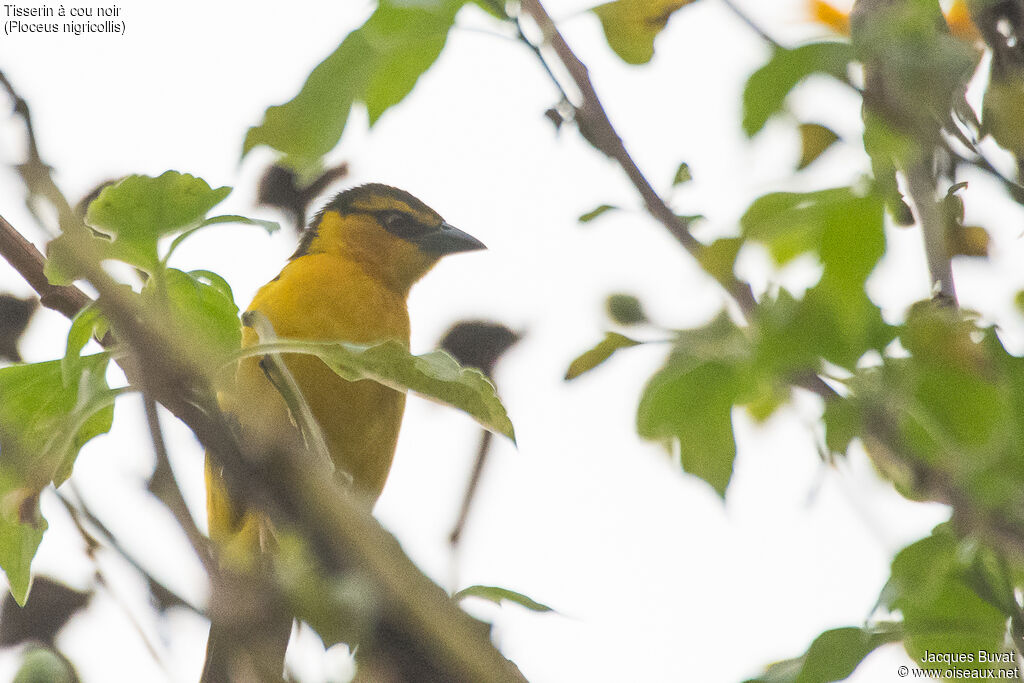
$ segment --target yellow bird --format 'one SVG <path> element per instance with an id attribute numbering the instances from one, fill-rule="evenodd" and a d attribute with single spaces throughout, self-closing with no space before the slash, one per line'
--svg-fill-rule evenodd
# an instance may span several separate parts
<path id="1" fill-rule="evenodd" d="M 407 297 L 411 287 L 445 255 L 486 248 L 479 240 L 445 222 L 442 217 L 408 192 L 381 184 L 367 184 L 344 191 L 326 204 L 303 234 L 298 248 L 280 274 L 259 290 L 247 310 L 262 313 L 280 338 L 368 343 L 396 340 L 408 346 L 410 332 Z M 371 506 L 380 495 L 391 466 L 404 407 L 404 394 L 369 380 L 350 382 L 341 378 L 316 357 L 287 354 L 286 363 L 322 431 L 335 467 L 351 476 L 354 490 Z M 270 435 L 294 429 L 284 400 L 255 357 L 240 362 L 235 385 L 224 405 L 245 427 Z M 263 522 L 227 498 L 222 475 L 207 456 L 208 521 L 211 537 L 222 546 L 240 546 L 252 553 L 265 531 Z M 223 662 L 215 662 L 216 634 L 210 633 L 204 681 L 226 679 Z M 258 343 L 254 329 L 244 329 L 243 345 Z"/>

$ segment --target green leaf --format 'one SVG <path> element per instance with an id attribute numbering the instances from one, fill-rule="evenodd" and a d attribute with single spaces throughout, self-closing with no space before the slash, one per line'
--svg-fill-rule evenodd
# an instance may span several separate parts
<path id="1" fill-rule="evenodd" d="M 31 563 L 46 526 L 38 510 L 38 493 L 51 482 L 58 485 L 68 478 L 80 448 L 90 439 L 109 430 L 113 416 L 113 401 L 118 393 L 107 386 L 105 376 L 109 355 L 105 353 L 79 358 L 77 376 L 64 377 L 61 361 L 18 365 L 0 369 L 0 463 L 0 566 L 6 574 L 15 599 L 23 605 L 28 593 Z"/>
<path id="2" fill-rule="evenodd" d="M 0 565 L 6 576 L 12 596 L 19 606 L 24 606 L 29 594 L 32 576 L 31 565 L 48 524 L 38 513 L 38 498 L 17 485 L 13 477 L 0 466 L 0 492 L 3 496 L 6 504 L 0 508 Z M 12 499 L 19 503 L 15 506 L 8 505 Z"/>
<path id="3" fill-rule="evenodd" d="M 418 356 L 411 355 L 404 345 L 393 340 L 373 345 L 362 345 L 340 342 L 319 342 L 295 340 L 281 340 L 273 343 L 254 345 L 246 348 L 235 357 L 250 357 L 273 353 L 303 353 L 317 356 L 341 377 L 350 381 L 370 379 L 401 392 L 412 391 L 428 399 L 454 407 L 468 414 L 486 429 L 515 440 L 513 426 L 490 381 L 479 370 L 463 368 L 446 352 L 436 351 Z"/>
<path id="4" fill-rule="evenodd" d="M 65 384 L 74 381 L 81 373 L 81 351 L 91 338 L 95 335 L 102 336 L 106 332 L 107 324 L 96 304 L 90 304 L 76 314 L 68 333 L 65 355 L 61 362 L 61 369 Z"/>
<path id="5" fill-rule="evenodd" d="M 505 0 L 474 0 L 475 4 L 480 7 L 490 15 L 502 20 L 511 20 L 505 9 Z"/>
<path id="6" fill-rule="evenodd" d="M 308 169 L 335 146 L 340 139 L 353 104 L 362 101 L 367 107 L 371 125 L 390 107 L 400 102 L 412 90 L 420 76 L 434 63 L 444 46 L 456 14 L 467 0 L 380 0 L 375 11 L 361 27 L 349 33 L 337 49 L 312 71 L 298 94 L 286 104 L 267 108 L 261 125 L 249 129 L 244 142 L 243 156 L 258 145 L 267 145 L 286 155 L 285 162 L 299 169 Z"/>
<path id="7" fill-rule="evenodd" d="M 221 277 L 208 271 L 196 271 L 188 273 L 172 268 L 164 271 L 161 277 L 151 277 L 142 290 L 142 297 L 145 302 L 159 311 L 161 316 L 180 338 L 185 339 L 207 351 L 213 363 L 221 364 L 224 359 L 236 353 L 241 346 L 241 328 L 238 315 L 239 310 L 233 299 L 230 287 Z"/>
<path id="8" fill-rule="evenodd" d="M 852 370 L 858 359 L 869 349 L 882 349 L 893 337 L 892 329 L 883 322 L 879 308 L 865 295 L 865 282 L 885 250 L 882 203 L 872 195 L 862 196 L 850 188 L 839 188 L 807 193 L 773 193 L 755 200 L 740 221 L 745 239 L 763 243 L 779 265 L 784 264 L 805 253 L 815 254 L 824 267 L 819 283 L 808 291 L 788 323 L 803 357 L 811 353 Z"/>
<path id="9" fill-rule="evenodd" d="M 620 325 L 634 325 L 648 322 L 648 318 L 639 299 L 632 295 L 617 293 L 609 296 L 606 301 L 606 311 L 613 322 Z"/>
<path id="10" fill-rule="evenodd" d="M 834 398 L 826 401 L 823 417 L 825 428 L 825 445 L 831 453 L 841 455 L 846 453 L 850 443 L 858 434 L 861 428 L 861 416 L 857 405 L 854 401 L 844 398 Z"/>
<path id="11" fill-rule="evenodd" d="M 607 204 L 603 204 L 580 216 L 577 220 L 581 223 L 588 223 L 594 220 L 608 211 L 619 210 L 619 207 Z"/>
<path id="12" fill-rule="evenodd" d="M 776 49 L 767 64 L 755 72 L 748 80 L 743 93 L 743 130 L 749 138 L 761 131 L 771 117 L 783 111 L 786 97 L 801 81 L 815 73 L 828 75 L 839 80 L 845 80 L 848 66 L 853 58 L 852 48 L 848 43 L 834 42 L 818 42 L 804 45 L 793 49 L 781 48 Z"/>
<path id="13" fill-rule="evenodd" d="M 468 597 L 475 597 L 484 599 L 499 605 L 503 601 L 512 602 L 532 611 L 541 612 L 550 612 L 555 611 L 550 607 L 536 601 L 525 595 L 505 588 L 481 585 L 474 585 L 463 589 L 454 594 L 453 599 L 460 601 Z"/>
<path id="14" fill-rule="evenodd" d="M 688 164 L 684 162 L 679 165 L 679 166 L 673 179 L 673 187 L 692 181 L 692 175 Z"/>
<path id="15" fill-rule="evenodd" d="M 744 241 L 739 238 L 720 238 L 709 244 L 701 247 L 698 257 L 700 263 L 706 272 L 717 280 L 722 281 L 730 280 L 734 275 L 735 262 L 740 248 Z"/>
<path id="16" fill-rule="evenodd" d="M 645 388 L 638 408 L 637 429 L 642 438 L 669 442 L 678 441 L 684 470 L 706 481 L 723 497 L 731 477 L 736 450 L 730 411 L 744 387 L 743 378 L 735 366 L 722 362 L 707 362 L 696 365 L 680 358 L 670 362 L 652 377 Z"/>
<path id="17" fill-rule="evenodd" d="M 882 601 L 888 608 L 901 611 L 904 618 L 904 646 L 912 657 L 928 666 L 924 659 L 925 653 L 952 653 L 1003 652 L 1007 618 L 1001 612 L 977 595 L 965 581 L 965 569 L 960 560 L 960 545 L 946 526 L 939 526 L 931 536 L 902 549 L 893 560 L 890 579 L 883 592 Z M 998 665 L 975 661 L 971 662 L 958 662 L 955 667 L 963 671 L 986 670 Z"/>
<path id="18" fill-rule="evenodd" d="M 133 175 L 105 188 L 89 206 L 85 221 L 110 239 L 102 240 L 104 257 L 118 259 L 151 273 L 159 266 L 158 242 L 161 237 L 192 228 L 200 224 L 208 211 L 221 202 L 231 191 L 230 187 L 211 188 L 203 179 L 173 171 L 168 171 L 158 177 Z"/>
<path id="19" fill-rule="evenodd" d="M 600 19 L 608 44 L 622 60 L 630 64 L 639 65 L 650 61 L 654 53 L 654 41 L 658 34 L 664 29 L 673 13 L 695 0 L 615 0 L 594 7 L 591 9 Z"/>
<path id="20" fill-rule="evenodd" d="M 565 380 L 571 380 L 593 369 L 610 358 L 613 353 L 620 349 L 635 346 L 641 343 L 625 336 L 614 332 L 608 332 L 603 340 L 593 348 L 585 352 L 572 361 L 565 376 Z"/>
<path id="21" fill-rule="evenodd" d="M 799 127 L 801 142 L 801 156 L 797 167 L 799 171 L 805 168 L 815 161 L 839 139 L 838 135 L 826 126 L 814 123 L 801 123 Z"/>
<path id="22" fill-rule="evenodd" d="M 899 640 L 901 635 L 899 625 L 888 624 L 876 627 L 866 628 L 847 627 L 828 630 L 820 634 L 813 642 L 805 654 L 798 658 L 776 663 L 769 666 L 763 675 L 744 683 L 830 683 L 848 678 L 869 654 L 882 645 Z"/>
<path id="23" fill-rule="evenodd" d="M 21 459 L 5 453 L 7 466 L 15 467 L 35 491 L 52 481 L 59 485 L 63 482 L 78 451 L 88 440 L 109 430 L 113 414 L 112 401 L 115 393 L 108 387 L 105 376 L 110 354 L 100 353 L 79 359 L 80 373 L 65 384 L 61 361 L 17 365 L 0 369 L 0 426 L 17 441 L 18 447 L 13 450 Z"/>
<path id="24" fill-rule="evenodd" d="M 79 679 L 69 661 L 56 652 L 46 647 L 34 646 L 29 649 L 22 655 L 21 664 L 11 683 L 77 683 Z"/>

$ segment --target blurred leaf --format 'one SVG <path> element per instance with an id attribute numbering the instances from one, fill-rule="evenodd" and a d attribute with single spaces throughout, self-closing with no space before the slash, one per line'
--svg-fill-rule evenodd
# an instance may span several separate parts
<path id="1" fill-rule="evenodd" d="M 832 5 L 822 0 L 811 0 L 809 4 L 810 18 L 817 23 L 825 25 L 840 35 L 849 35 L 849 18 L 848 14 L 838 9 Z"/>
<path id="2" fill-rule="evenodd" d="M 510 18 L 505 9 L 505 0 L 474 0 L 475 4 L 483 9 L 488 13 L 496 18 L 503 20 L 509 20 Z"/>
<path id="3" fill-rule="evenodd" d="M 816 160 L 839 139 L 837 134 L 830 129 L 820 124 L 812 123 L 803 123 L 798 126 L 801 139 L 801 155 L 798 165 L 798 170 L 804 169 Z"/>
<path id="4" fill-rule="evenodd" d="M 105 378 L 109 355 L 104 353 L 80 358 L 79 375 L 65 384 L 61 361 L 11 366 L 0 370 L 0 451 L 4 455 L 0 465 L 0 567 L 6 573 L 14 599 L 24 605 L 30 583 L 30 565 L 46 526 L 38 511 L 38 493 L 52 481 L 57 486 L 69 477 L 80 448 L 93 437 L 109 431 L 113 416 L 113 402 L 118 392 L 108 387 Z"/>
<path id="5" fill-rule="evenodd" d="M 613 332 L 607 332 L 605 338 L 594 347 L 573 360 L 568 369 L 564 379 L 571 380 L 593 369 L 610 358 L 614 352 L 620 349 L 638 345 L 641 343 L 623 335 Z"/>
<path id="6" fill-rule="evenodd" d="M 9 594 L 5 599 L 1 612 L 3 617 L 0 621 L 0 646 L 9 647 L 32 642 L 53 646 L 57 634 L 73 616 L 85 607 L 93 596 L 91 591 L 82 592 L 71 588 L 53 579 L 41 575 L 34 580 L 30 599 L 20 608 Z"/>
<path id="7" fill-rule="evenodd" d="M 68 334 L 65 355 L 61 362 L 61 371 L 65 384 L 75 381 L 80 375 L 82 370 L 81 363 L 82 359 L 81 352 L 84 347 L 93 336 L 104 334 L 107 326 L 98 307 L 94 304 L 90 304 L 81 310 L 73 319 Z"/>
<path id="8" fill-rule="evenodd" d="M 273 207 L 288 214 L 292 221 L 292 226 L 295 231 L 300 233 L 307 224 L 307 213 L 310 205 L 334 182 L 348 175 L 348 162 L 341 163 L 322 170 L 312 178 L 301 178 L 295 170 L 279 163 L 273 163 L 265 171 L 260 181 L 257 192 L 257 205 Z"/>
<path id="9" fill-rule="evenodd" d="M 743 242 L 741 238 L 720 238 L 708 245 L 702 247 L 698 256 L 699 262 L 706 272 L 719 281 L 727 281 L 734 276 L 735 262 Z"/>
<path id="10" fill-rule="evenodd" d="M 1018 160 L 1024 160 L 1024 124 L 1019 113 L 1024 110 L 1024 71 L 1017 69 L 1005 73 L 994 69 L 984 95 L 982 112 L 983 132 L 990 135 L 1002 147 L 1016 156 Z"/>
<path id="11" fill-rule="evenodd" d="M 932 535 L 901 550 L 893 560 L 890 579 L 883 591 L 882 601 L 888 608 L 901 611 L 904 618 L 904 645 L 908 653 L 920 663 L 924 660 L 925 653 L 953 653 L 1004 652 L 1004 636 L 1006 629 L 1006 617 L 976 594 L 964 580 L 965 568 L 960 564 L 958 543 L 946 527 L 940 526 Z M 997 665 L 973 661 L 956 663 L 960 671 L 985 671 Z"/>
<path id="12" fill-rule="evenodd" d="M 441 349 L 449 353 L 463 367 L 479 369 L 488 379 L 492 377 L 494 367 L 503 354 L 520 339 L 519 335 L 503 324 L 476 320 L 467 320 L 456 323 L 445 334 L 439 344 Z"/>
<path id="13" fill-rule="evenodd" d="M 479 370 L 463 368 L 447 353 L 440 350 L 414 357 L 400 342 L 389 341 L 370 346 L 339 342 L 317 342 L 282 339 L 271 344 L 261 344 L 247 347 L 239 355 L 254 356 L 269 353 L 303 353 L 317 356 L 341 377 L 349 381 L 371 379 L 400 392 L 412 391 L 428 399 L 454 407 L 468 414 L 486 429 L 515 441 L 513 426 L 492 385 Z"/>
<path id="14" fill-rule="evenodd" d="M 825 445 L 831 453 L 842 455 L 846 453 L 850 443 L 858 434 L 861 428 L 861 417 L 856 403 L 850 399 L 842 398 L 835 398 L 825 402 L 823 420 L 825 427 Z"/>
<path id="15" fill-rule="evenodd" d="M 744 379 L 734 366 L 721 362 L 706 362 L 695 365 L 686 358 L 670 361 L 650 379 L 643 392 L 638 410 L 637 429 L 640 437 L 670 443 L 678 440 L 684 470 L 706 481 L 723 497 L 730 480 L 736 451 L 730 412 L 744 386 Z"/>
<path id="16" fill-rule="evenodd" d="M 811 352 L 839 365 L 852 369 L 860 357 L 869 349 L 881 349 L 892 339 L 893 333 L 882 319 L 878 307 L 868 298 L 864 289 L 865 282 L 885 250 L 884 228 L 881 202 L 872 196 L 861 197 L 849 187 L 807 193 L 777 193 L 766 195 L 755 200 L 741 220 L 744 238 L 765 244 L 778 265 L 785 264 L 804 252 L 815 254 L 824 266 L 819 283 L 808 291 L 791 321 L 801 332 L 793 340 Z"/>
<path id="17" fill-rule="evenodd" d="M 895 130 L 880 117 L 866 109 L 863 113 L 864 127 L 863 144 L 871 162 L 875 194 L 881 198 L 896 224 L 902 226 L 913 225 L 915 221 L 913 212 L 901 193 L 897 179 L 897 159 L 907 159 L 918 153 L 918 144 L 911 138 Z"/>
<path id="18" fill-rule="evenodd" d="M 763 675 L 744 683 L 829 683 L 846 679 L 872 651 L 885 644 L 898 641 L 901 635 L 899 625 L 888 624 L 869 628 L 846 627 L 828 630 L 820 634 L 813 642 L 805 654 L 798 658 L 775 663 L 769 666 Z"/>
<path id="19" fill-rule="evenodd" d="M 78 683 L 79 678 L 70 662 L 59 653 L 46 647 L 34 647 L 29 649 L 22 655 L 21 664 L 11 683 Z"/>
<path id="20" fill-rule="evenodd" d="M 550 612 L 555 611 L 550 607 L 538 602 L 523 594 L 503 588 L 492 586 L 474 585 L 463 589 L 454 594 L 452 599 L 459 601 L 468 597 L 475 597 L 487 600 L 496 604 L 500 604 L 504 601 L 512 602 L 529 610 L 539 612 Z"/>
<path id="21" fill-rule="evenodd" d="M 603 204 L 596 208 L 580 216 L 577 220 L 581 223 L 589 223 L 608 211 L 619 210 L 619 207 Z"/>
<path id="22" fill-rule="evenodd" d="M 674 443 L 678 441 L 683 470 L 708 482 L 723 498 L 731 476 L 736 449 L 731 420 L 731 407 L 750 398 L 755 381 L 750 372 L 750 339 L 724 312 L 703 327 L 679 332 L 666 364 L 649 380 L 642 394 L 637 416 L 637 431 L 642 438 L 664 442 L 671 450 Z"/>
<path id="23" fill-rule="evenodd" d="M 679 165 L 679 166 L 673 179 L 673 187 L 692 181 L 692 175 L 688 164 L 684 162 Z"/>
<path id="24" fill-rule="evenodd" d="M 389 108 L 402 100 L 412 90 L 420 76 L 434 63 L 443 48 L 457 12 L 467 0 L 380 0 L 374 12 L 362 26 L 348 34 L 339 47 L 312 71 L 298 94 L 286 104 L 267 108 L 261 125 L 249 129 L 245 137 L 243 156 L 259 145 L 267 145 L 283 153 L 287 164 L 300 169 L 310 169 L 337 144 L 345 127 L 352 105 L 362 101 L 367 107 L 371 126 Z"/>
<path id="25" fill-rule="evenodd" d="M 21 357 L 18 349 L 18 343 L 39 303 L 37 299 L 33 298 L 23 300 L 9 294 L 0 294 L 0 360 L 21 361 Z"/>
<path id="26" fill-rule="evenodd" d="M 162 276 L 150 278 L 142 291 L 143 302 L 161 312 L 160 316 L 176 334 L 208 352 L 212 357 L 212 362 L 219 365 L 241 347 L 241 328 L 238 315 L 239 310 L 234 302 L 230 288 L 222 278 L 208 271 L 196 271 L 188 273 L 171 268 L 163 272 Z"/>
<path id="27" fill-rule="evenodd" d="M 113 415 L 112 403 L 116 393 L 108 387 L 105 376 L 110 354 L 101 353 L 80 358 L 79 375 L 65 383 L 62 371 L 62 361 L 17 365 L 0 370 L 0 427 L 17 443 L 9 452 L 5 449 L 5 464 L 21 476 L 30 489 L 37 491 L 52 481 L 58 485 L 66 479 L 80 448 L 92 438 L 109 430 Z"/>
<path id="28" fill-rule="evenodd" d="M 848 43 L 834 42 L 819 42 L 807 44 L 793 49 L 780 48 L 775 50 L 767 64 L 750 76 L 745 87 L 743 97 L 743 129 L 747 136 L 751 137 L 763 129 L 769 119 L 783 110 L 786 97 L 799 83 L 812 74 L 821 73 L 839 80 L 845 80 L 848 66 L 853 57 L 852 48 Z"/>
<path id="29" fill-rule="evenodd" d="M 373 639 L 381 607 L 378 588 L 361 573 L 349 572 L 339 575 L 328 575 L 318 570 L 319 564 L 314 552 L 309 548 L 305 540 L 294 533 L 286 531 L 280 535 L 274 556 L 276 579 L 288 598 L 289 606 L 295 616 L 311 626 L 322 639 L 326 648 L 341 643 L 368 642 Z M 242 575 L 230 578 L 220 595 L 238 595 L 242 600 L 251 599 L 251 581 Z"/>
<path id="30" fill-rule="evenodd" d="M 951 251 L 953 255 L 958 255 L 987 258 L 989 254 L 989 247 L 990 239 L 989 234 L 983 227 L 975 226 L 963 226 L 951 233 L 953 243 Z"/>
<path id="31" fill-rule="evenodd" d="M 639 65 L 650 61 L 654 53 L 654 40 L 664 28 L 673 13 L 694 0 L 615 0 L 596 6 L 591 9 L 600 19 L 608 44 L 622 60 L 630 64 Z"/>
<path id="32" fill-rule="evenodd" d="M 632 295 L 617 293 L 609 296 L 606 301 L 606 311 L 612 321 L 621 325 L 634 325 L 648 322 L 648 318 L 639 299 Z"/>
<path id="33" fill-rule="evenodd" d="M 0 509 L 0 567 L 5 573 L 12 597 L 20 605 L 25 605 L 31 585 L 31 564 L 48 524 L 38 513 L 38 500 L 17 485 L 4 469 L 0 466 L 0 492 L 6 499 L 6 504 L 14 500 L 17 504 L 14 510 Z M 22 520 L 27 506 L 35 519 Z"/>
<path id="34" fill-rule="evenodd" d="M 966 86 L 976 68 L 981 52 L 968 43 L 953 37 L 950 33 L 937 0 L 922 2 L 890 2 L 865 4 L 851 18 L 851 42 L 865 73 L 863 93 L 866 110 L 882 116 L 892 125 L 927 147 L 938 142 L 940 126 L 952 126 L 951 111 L 973 130 L 977 128 L 977 117 L 964 98 Z M 897 165 L 907 169 L 904 159 Z"/>

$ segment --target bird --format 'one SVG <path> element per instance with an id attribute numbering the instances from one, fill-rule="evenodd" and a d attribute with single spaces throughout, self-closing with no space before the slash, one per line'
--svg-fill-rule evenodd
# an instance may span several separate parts
<path id="1" fill-rule="evenodd" d="M 366 344 L 395 340 L 409 347 L 410 327 L 407 298 L 411 288 L 445 255 L 486 249 L 481 241 L 446 222 L 442 216 L 408 192 L 382 183 L 355 186 L 336 195 L 316 214 L 300 237 L 299 245 L 279 274 L 257 291 L 242 322 L 255 313 L 263 315 L 278 338 L 348 342 Z M 406 395 L 371 380 L 348 382 L 313 355 L 284 355 L 285 364 L 321 430 L 334 467 L 349 477 L 354 495 L 370 509 L 381 494 L 393 461 Z M 268 366 L 257 357 L 240 360 L 232 385 L 221 402 L 226 412 L 250 431 L 269 439 L 296 429 Z M 229 498 L 216 459 L 207 453 L 206 470 L 209 535 L 225 556 L 251 555 L 268 551 L 268 521 Z M 231 665 L 218 651 L 218 636 L 213 626 L 209 635 L 203 681 L 233 680 Z M 276 673 L 262 672 L 279 678 L 291 623 L 290 617 L 278 652 L 260 654 L 278 668 Z M 259 343 L 259 336 L 252 326 L 243 326 L 243 347 Z"/>

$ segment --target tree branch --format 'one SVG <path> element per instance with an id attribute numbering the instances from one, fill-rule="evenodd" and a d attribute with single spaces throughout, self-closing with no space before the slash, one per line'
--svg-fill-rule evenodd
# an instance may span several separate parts
<path id="1" fill-rule="evenodd" d="M 671 209 L 653 187 L 628 152 L 621 138 L 609 119 L 590 79 L 588 70 L 571 49 L 544 8 L 538 0 L 522 0 L 521 9 L 532 17 L 580 93 L 581 101 L 574 105 L 576 123 L 581 134 L 591 145 L 618 163 L 641 196 L 648 211 L 692 256 L 699 259 L 704 246 L 689 233 L 687 226 Z M 724 275 L 717 279 L 737 303 L 745 315 L 749 316 L 757 306 L 749 285 L 730 275 Z M 563 86 L 552 76 L 561 92 Z M 538 49 L 537 55 L 543 61 L 544 57 Z"/>
<path id="2" fill-rule="evenodd" d="M 86 293 L 74 286 L 57 286 L 50 284 L 43 271 L 45 259 L 39 250 L 13 227 L 4 217 L 0 215 L 0 253 L 7 261 L 28 283 L 40 296 L 40 300 L 43 305 L 71 318 L 92 301 Z"/>

